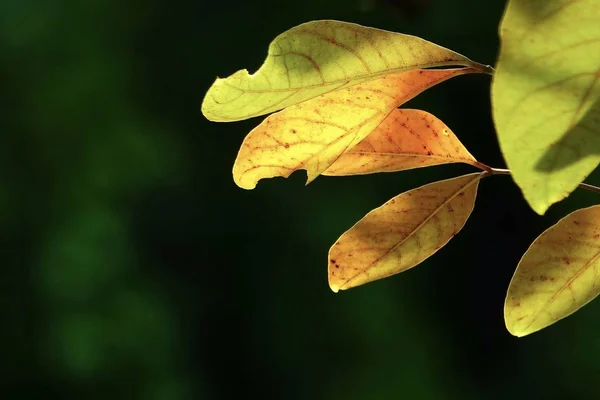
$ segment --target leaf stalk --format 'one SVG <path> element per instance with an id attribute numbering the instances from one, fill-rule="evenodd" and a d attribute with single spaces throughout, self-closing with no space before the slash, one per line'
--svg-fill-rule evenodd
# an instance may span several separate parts
<path id="1" fill-rule="evenodd" d="M 490 75 L 494 75 L 495 71 L 495 70 L 491 65 L 487 65 L 475 62 L 471 62 L 473 63 L 469 65 L 471 67 L 482 73 Z"/>
<path id="2" fill-rule="evenodd" d="M 485 171 L 485 176 L 500 175 L 511 175 L 511 171 L 508 169 L 496 168 L 490 167 L 484 164 L 479 167 Z M 580 183 L 578 186 L 579 188 L 598 193 L 600 193 L 600 187 L 585 183 Z"/>

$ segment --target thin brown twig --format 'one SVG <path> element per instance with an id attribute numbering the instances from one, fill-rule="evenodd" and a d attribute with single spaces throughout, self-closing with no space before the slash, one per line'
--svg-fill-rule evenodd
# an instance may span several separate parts
<path id="1" fill-rule="evenodd" d="M 508 169 L 494 168 L 486 166 L 484 166 L 488 168 L 482 168 L 485 172 L 486 176 L 499 175 L 511 175 L 511 171 Z M 600 193 L 600 187 L 585 183 L 579 183 L 578 187 L 586 190 L 596 192 L 596 193 Z"/>

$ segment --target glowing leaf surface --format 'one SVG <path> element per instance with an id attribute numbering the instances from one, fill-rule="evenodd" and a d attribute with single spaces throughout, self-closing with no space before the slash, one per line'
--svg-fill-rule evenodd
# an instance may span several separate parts
<path id="1" fill-rule="evenodd" d="M 546 327 L 571 314 L 596 297 L 600 292 L 600 205 L 575 211 L 544 232 L 534 241 L 521 260 L 509 286 L 504 312 L 507 329 L 515 336 L 524 336 Z"/>
<path id="2" fill-rule="evenodd" d="M 329 20 L 320 20 L 301 24 L 281 34 L 270 44 L 267 57 L 262 66 L 252 75 L 246 70 L 241 70 L 224 79 L 217 78 L 207 93 L 202 105 L 202 112 L 209 120 L 222 122 L 240 120 L 270 113 L 338 89 L 348 87 L 368 80 L 419 68 L 443 66 L 470 66 L 481 72 L 489 72 L 489 67 L 478 64 L 457 53 L 417 37 L 366 27 L 351 23 Z"/>
<path id="3" fill-rule="evenodd" d="M 287 177 L 296 170 L 303 169 L 307 171 L 309 182 L 313 180 L 339 158 L 346 151 L 359 143 L 366 137 L 399 106 L 429 87 L 455 76 L 475 72 L 470 68 L 439 70 L 414 70 L 369 81 L 344 89 L 329 93 L 285 109 L 268 117 L 245 138 L 234 164 L 233 173 L 236 184 L 243 188 L 253 189 L 260 179 L 278 176 Z"/>
<path id="4" fill-rule="evenodd" d="M 449 163 L 466 163 L 478 166 L 477 162 L 449 128 L 440 120 L 431 114 L 421 110 L 403 109 L 397 109 L 392 112 L 372 133 L 337 159 L 323 174 L 332 176 L 366 174 L 380 172 L 391 172 Z"/>
<path id="5" fill-rule="evenodd" d="M 600 3 L 596 0 L 510 0 L 500 30 L 502 45 L 492 89 L 493 112 L 499 140 L 503 154 L 516 182 L 521 188 L 526 199 L 536 212 L 543 214 L 549 206 L 568 196 L 600 162 L 600 30 Z"/>
<path id="6" fill-rule="evenodd" d="M 483 173 L 475 173 L 426 185 L 399 195 L 369 213 L 341 236 L 331 248 L 329 254 L 329 285 L 334 292 L 354 287 L 404 271 L 417 265 L 440 249 L 455 235 L 461 230 L 473 209 L 478 185 Z"/>

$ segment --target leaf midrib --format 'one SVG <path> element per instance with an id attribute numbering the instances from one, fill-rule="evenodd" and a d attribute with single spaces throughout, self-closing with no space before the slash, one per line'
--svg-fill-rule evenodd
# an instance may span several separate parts
<path id="1" fill-rule="evenodd" d="M 456 68 L 456 70 L 470 69 L 476 72 L 483 72 L 477 67 L 478 63 L 468 60 L 463 63 L 455 62 L 444 62 L 427 65 L 422 65 L 416 64 L 400 68 L 394 68 L 377 72 L 358 75 L 354 77 L 340 79 L 336 79 L 323 83 L 276 89 L 265 89 L 261 90 L 253 89 L 245 89 L 235 86 L 228 82 L 224 82 L 229 78 L 220 78 L 221 82 L 231 88 L 247 94 L 276 93 L 283 93 L 293 91 L 300 93 L 299 91 L 321 88 L 337 84 L 344 83 L 340 87 L 330 91 L 332 91 L 348 87 L 384 76 L 398 74 L 409 71 L 422 69 L 431 70 L 445 70 L 452 71 L 449 69 L 437 68 L 435 67 L 461 66 L 464 68 Z M 258 74 L 248 74 L 248 78 L 252 78 L 258 76 Z M 330 93 L 325 91 L 323 94 Z M 355 83 L 353 81 L 362 81 Z M 221 105 L 226 103 L 217 103 Z M 350 86 L 344 86 L 350 84 Z"/>
<path id="2" fill-rule="evenodd" d="M 375 260 L 351 277 L 352 278 L 347 279 L 345 283 L 339 287 L 339 290 L 343 290 L 350 282 L 365 272 L 369 268 L 370 268 L 382 259 L 387 256 L 401 246 L 411 237 L 417 232 L 432 218 L 439 213 L 439 211 L 455 198 L 462 192 L 467 190 L 474 183 L 479 181 L 485 172 L 471 174 L 474 178 L 455 192 L 450 196 L 431 213 L 416 227 L 411 231 L 399 242 Z"/>
<path id="3" fill-rule="evenodd" d="M 565 291 L 567 287 L 570 287 L 572 283 L 580 277 L 594 262 L 600 258 L 600 250 L 599 250 L 574 273 L 573 276 L 568 279 L 552 296 L 543 307 L 539 310 L 531 321 L 527 326 L 522 329 L 522 331 L 526 331 L 538 320 L 542 313 L 547 312 L 547 310 L 554 301 Z M 575 312 L 581 306 L 571 312 Z M 561 317 L 557 319 L 561 319 Z"/>

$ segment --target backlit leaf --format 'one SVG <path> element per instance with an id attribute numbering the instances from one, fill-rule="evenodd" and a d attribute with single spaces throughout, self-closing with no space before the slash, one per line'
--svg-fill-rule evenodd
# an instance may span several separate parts
<path id="1" fill-rule="evenodd" d="M 467 163 L 479 167 L 480 165 L 462 144 L 454 134 L 443 122 L 433 115 L 424 111 L 408 109 L 396 109 L 370 134 L 357 145 L 351 148 L 336 160 L 323 174 L 332 176 L 366 174 L 381 172 L 390 172 L 449 163 Z"/>
<path id="2" fill-rule="evenodd" d="M 443 246 L 462 229 L 474 206 L 478 184 L 484 173 L 475 173 L 426 185 L 399 195 L 369 213 L 339 238 L 329 251 L 329 285 L 334 292 L 354 287 L 401 272 L 415 266 L 432 255 Z"/>
<path id="3" fill-rule="evenodd" d="M 504 312 L 507 329 L 515 336 L 524 336 L 544 328 L 571 314 L 595 298 L 600 292 L 600 205 L 575 211 L 544 232 L 534 241 L 521 260 L 510 283 L 505 304 Z"/>
<path id="4" fill-rule="evenodd" d="M 536 212 L 543 214 L 549 206 L 568 196 L 600 162 L 600 27 L 600 3 L 596 0 L 510 0 L 500 30 L 502 45 L 492 90 L 494 118 L 502 151 L 515 180 L 529 203 Z"/>
<path id="5" fill-rule="evenodd" d="M 278 176 L 287 177 L 293 172 L 300 169 L 306 169 L 309 183 L 325 170 L 348 149 L 357 144 L 366 137 L 397 107 L 431 86 L 458 75 L 475 72 L 472 68 L 438 70 L 415 70 L 376 79 L 323 95 L 288 108 L 270 116 L 248 134 L 243 143 L 234 164 L 233 173 L 236 184 L 242 188 L 253 189 L 260 179 Z"/>
<path id="6" fill-rule="evenodd" d="M 222 122 L 241 120 L 274 112 L 334 90 L 354 85 L 368 80 L 419 68 L 446 66 L 471 66 L 482 72 L 490 72 L 489 67 L 478 64 L 457 53 L 417 37 L 362 26 L 356 24 L 331 20 L 321 20 L 301 24 L 281 34 L 270 44 L 267 57 L 262 66 L 252 75 L 246 70 L 241 70 L 224 79 L 217 78 L 205 96 L 202 106 L 202 112 L 209 120 Z"/>

